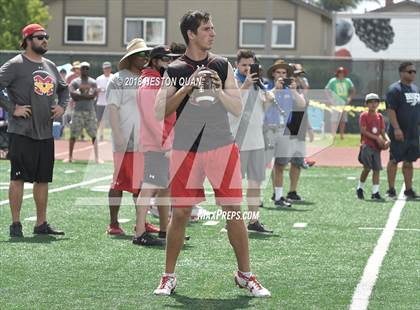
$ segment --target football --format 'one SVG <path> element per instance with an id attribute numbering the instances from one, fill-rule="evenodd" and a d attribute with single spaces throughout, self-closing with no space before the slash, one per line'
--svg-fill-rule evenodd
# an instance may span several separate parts
<path id="1" fill-rule="evenodd" d="M 381 142 L 377 142 L 378 147 L 382 150 L 387 150 L 389 147 L 389 142 L 388 142 L 381 136 L 379 136 L 379 141 Z"/>
<path id="2" fill-rule="evenodd" d="M 202 71 L 198 72 L 199 87 L 200 91 L 209 90 L 213 88 L 212 72 L 208 70 L 200 70 Z"/>

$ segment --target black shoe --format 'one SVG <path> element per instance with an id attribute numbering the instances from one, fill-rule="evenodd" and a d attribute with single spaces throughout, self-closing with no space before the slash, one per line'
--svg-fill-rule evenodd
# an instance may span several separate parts
<path id="1" fill-rule="evenodd" d="M 291 207 L 291 203 L 287 201 L 284 197 L 282 197 L 278 200 L 276 200 L 274 204 L 279 207 Z"/>
<path id="2" fill-rule="evenodd" d="M 382 201 L 384 200 L 380 195 L 378 191 L 377 193 L 373 194 L 372 193 L 371 199 L 374 200 L 378 201 Z"/>
<path id="3" fill-rule="evenodd" d="M 133 244 L 145 246 L 162 246 L 164 245 L 164 241 L 146 232 L 144 232 L 141 236 L 133 238 Z"/>
<path id="4" fill-rule="evenodd" d="M 412 189 L 409 189 L 404 191 L 404 195 L 405 195 L 407 199 L 414 200 L 420 199 L 420 195 L 419 197 Z"/>
<path id="5" fill-rule="evenodd" d="M 10 237 L 23 237 L 22 226 L 20 222 L 15 222 L 17 223 L 12 223 L 9 228 L 10 230 Z"/>
<path id="6" fill-rule="evenodd" d="M 356 191 L 357 197 L 359 199 L 364 200 L 364 192 L 362 188 L 358 188 Z"/>
<path id="7" fill-rule="evenodd" d="M 386 193 L 386 195 L 390 198 L 396 198 L 397 194 L 396 196 L 396 192 L 394 188 L 389 188 Z"/>
<path id="8" fill-rule="evenodd" d="M 52 235 L 63 235 L 65 234 L 63 231 L 52 228 L 47 222 L 44 222 L 43 224 L 34 227 L 34 234 L 40 234 L 47 235 L 45 234 Z"/>
<path id="9" fill-rule="evenodd" d="M 160 239 L 166 240 L 166 233 L 167 232 L 159 231 L 158 236 L 159 240 Z"/>
<path id="10" fill-rule="evenodd" d="M 296 191 L 293 191 L 288 193 L 286 199 L 292 202 L 302 202 L 305 200 L 300 196 L 298 195 Z"/>
<path id="11" fill-rule="evenodd" d="M 248 224 L 248 228 L 247 226 L 248 232 L 253 232 L 263 234 L 273 234 L 273 231 L 271 230 L 267 230 L 264 226 L 263 224 L 258 221 L 256 221 L 256 222 Z"/>

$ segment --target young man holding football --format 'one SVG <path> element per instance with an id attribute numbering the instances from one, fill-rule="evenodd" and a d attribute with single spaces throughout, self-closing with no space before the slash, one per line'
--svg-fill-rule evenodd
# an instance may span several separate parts
<path id="1" fill-rule="evenodd" d="M 193 205 L 205 200 L 203 184 L 205 178 L 208 178 L 214 190 L 217 204 L 222 206 L 223 211 L 240 214 L 242 197 L 242 186 L 238 148 L 234 142 L 230 129 L 228 118 L 228 112 L 238 116 L 242 109 L 240 94 L 234 76 L 232 67 L 226 59 L 210 53 L 216 34 L 210 15 L 201 11 L 189 11 L 181 19 L 180 28 L 187 45 L 186 53 L 168 66 L 167 76 L 174 84 L 162 88 L 158 94 L 155 110 L 158 118 L 162 119 L 176 111 L 177 116 L 171 160 L 171 191 L 173 211 L 167 232 L 166 269 L 159 286 L 153 293 L 160 295 L 170 295 L 176 288 L 175 268 L 177 259 L 183 245 L 185 230 Z M 260 297 L 270 296 L 270 292 L 260 284 L 250 270 L 247 230 L 242 217 L 227 220 L 228 237 L 236 256 L 239 269 L 235 273 L 235 281 L 239 287 L 249 289 L 253 296 Z M 204 96 L 208 99 L 203 106 L 195 93 L 203 90 L 201 89 L 193 93 L 194 81 L 204 77 L 199 71 L 211 71 L 211 82 L 206 81 L 206 85 L 213 84 L 214 101 L 211 96 Z M 190 83 L 180 83 L 186 80 Z"/>

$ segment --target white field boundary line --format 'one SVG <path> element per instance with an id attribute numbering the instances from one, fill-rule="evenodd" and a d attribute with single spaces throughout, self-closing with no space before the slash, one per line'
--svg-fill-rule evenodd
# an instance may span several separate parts
<path id="1" fill-rule="evenodd" d="M 52 193 L 64 191 L 82 186 L 83 186 L 87 185 L 106 180 L 112 179 L 112 175 L 108 175 L 108 176 L 97 178 L 82 182 L 61 187 L 52 189 L 49 190 L 48 193 Z M 33 194 L 23 195 L 23 200 L 28 199 L 33 197 Z M 0 206 L 4 205 L 9 204 L 9 200 L 2 200 L 4 201 L 0 201 Z"/>
<path id="2" fill-rule="evenodd" d="M 72 154 L 93 149 L 93 145 L 90 145 L 82 148 L 76 149 L 72 152 L 74 153 Z M 68 155 L 69 152 L 68 151 L 64 151 L 66 152 L 56 153 L 55 156 L 59 156 Z M 108 143 L 104 141 L 98 143 L 98 147 L 103 145 Z"/>
<path id="3" fill-rule="evenodd" d="M 420 229 L 412 228 L 397 228 L 394 230 L 399 231 L 415 231 L 420 232 Z M 375 227 L 360 227 L 357 229 L 362 230 L 382 230 L 385 228 Z"/>
<path id="4" fill-rule="evenodd" d="M 403 185 L 397 201 L 396 201 L 391 210 L 387 222 L 371 256 L 369 258 L 361 279 L 357 286 L 352 298 L 352 302 L 349 308 L 351 310 L 366 310 L 369 303 L 369 299 L 378 276 L 384 258 L 388 250 L 399 221 L 401 214 L 406 202 L 406 199 L 404 194 L 405 186 Z"/>

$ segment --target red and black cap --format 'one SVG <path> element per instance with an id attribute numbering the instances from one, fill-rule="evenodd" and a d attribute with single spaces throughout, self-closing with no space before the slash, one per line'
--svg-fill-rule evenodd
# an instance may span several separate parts
<path id="1" fill-rule="evenodd" d="M 36 32 L 41 31 L 46 31 L 44 27 L 38 24 L 29 24 L 24 27 L 21 32 L 22 32 L 22 41 L 21 46 L 22 48 L 25 40 L 25 39 L 32 35 Z"/>
<path id="2" fill-rule="evenodd" d="M 157 58 L 162 56 L 166 56 L 171 57 L 180 56 L 179 54 L 175 54 L 171 52 L 171 51 L 168 47 L 162 46 L 157 46 L 151 50 L 150 55 L 150 59 Z"/>

